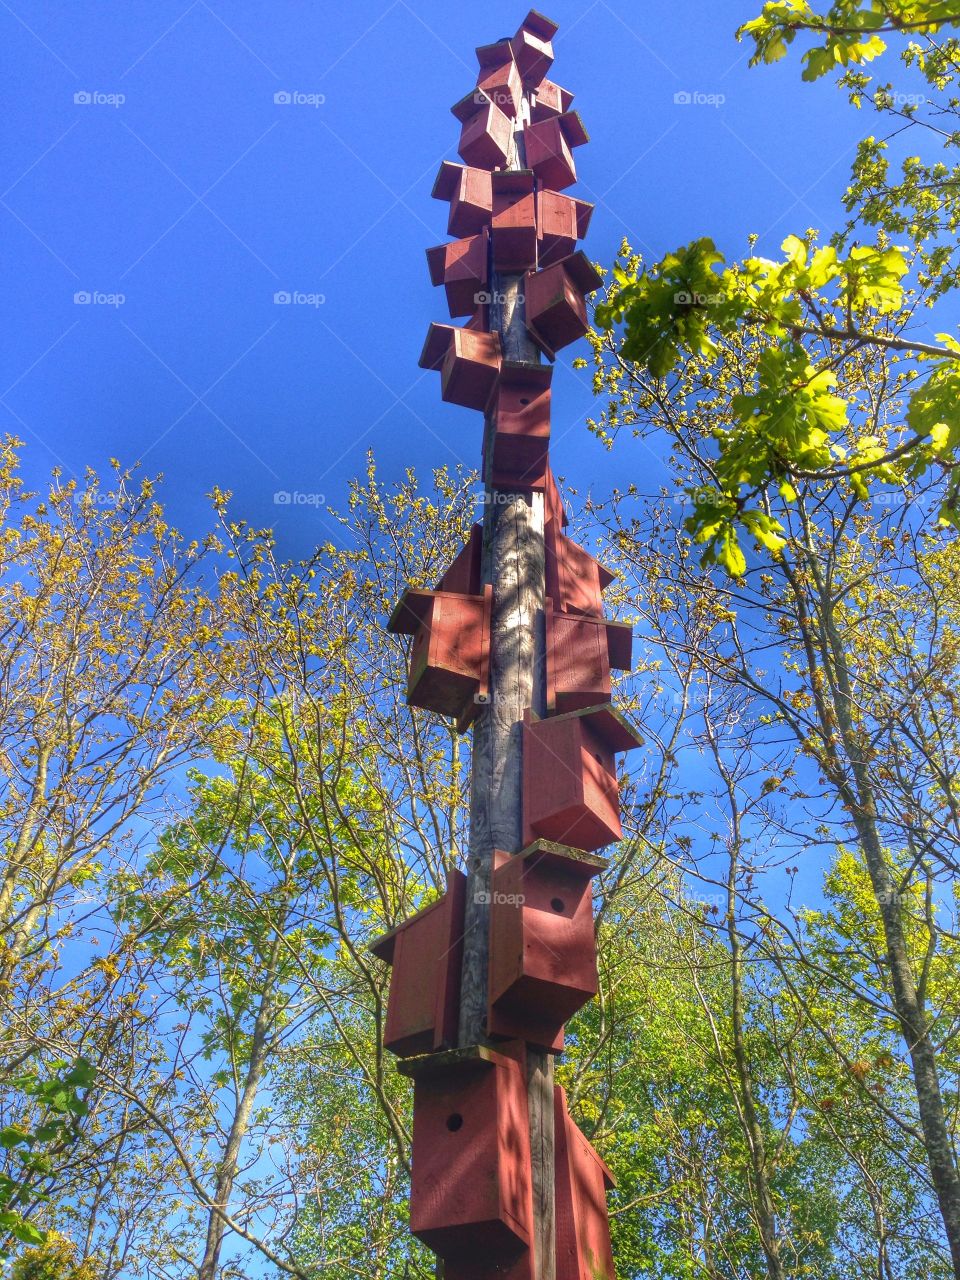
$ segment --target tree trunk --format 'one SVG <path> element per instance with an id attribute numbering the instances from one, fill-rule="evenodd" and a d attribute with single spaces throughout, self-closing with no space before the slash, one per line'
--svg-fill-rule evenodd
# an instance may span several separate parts
<path id="1" fill-rule="evenodd" d="M 273 994 L 268 982 L 261 998 L 252 1036 L 250 1055 L 244 1080 L 218 1170 L 213 1204 L 209 1216 L 204 1254 L 198 1270 L 198 1280 L 216 1280 L 223 1240 L 226 1233 L 226 1224 L 223 1216 L 227 1210 L 236 1175 L 241 1147 L 247 1132 L 257 1093 L 266 1065 L 270 1023 L 273 1013 Z"/>
<path id="2" fill-rule="evenodd" d="M 823 763 L 850 812 L 880 912 L 890 972 L 892 1002 L 910 1058 L 927 1161 L 950 1250 L 954 1274 L 960 1280 L 960 1178 L 942 1097 L 937 1056 L 913 971 L 897 887 L 883 851 L 874 788 L 855 719 L 852 683 L 845 649 L 837 628 L 832 598 L 819 572 L 814 548 L 807 546 L 810 569 L 815 584 L 816 627 L 809 616 L 802 586 L 793 572 L 788 571 L 807 648 L 811 677 L 819 674 L 813 650 L 819 648 L 823 661 L 823 672 L 829 683 L 830 704 L 839 728 L 849 773 L 835 752 Z M 831 734 L 829 716 L 820 711 L 825 742 L 829 743 Z"/>

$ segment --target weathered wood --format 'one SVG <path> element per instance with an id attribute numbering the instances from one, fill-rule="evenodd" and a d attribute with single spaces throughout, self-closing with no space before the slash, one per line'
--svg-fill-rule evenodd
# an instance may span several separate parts
<path id="1" fill-rule="evenodd" d="M 541 716 L 545 711 L 545 605 L 544 494 L 498 490 L 486 482 L 483 533 L 483 581 L 493 586 L 490 668 L 491 702 L 478 714 L 473 736 L 468 872 L 459 1043 L 465 1048 L 486 1038 L 489 946 L 489 910 L 494 849 L 517 854 L 523 845 L 522 782 L 522 720 L 528 707 Z M 547 1052 L 528 1050 L 528 1094 L 534 1211 L 533 1280 L 555 1280 L 553 1059 Z M 524 324 L 524 275 L 496 273 L 491 263 L 490 331 L 498 333 L 504 360 L 537 363 L 541 357 Z M 514 168 L 524 167 L 522 127 L 530 118 L 529 96 L 525 93 L 518 111 L 509 164 Z M 493 416 L 485 425 L 488 467 L 492 458 Z"/>
<path id="2" fill-rule="evenodd" d="M 547 1052 L 530 1052 L 528 1056 L 528 1102 L 531 1150 L 533 1163 L 533 1203 L 535 1280 L 554 1280 L 556 1272 L 555 1171 L 555 1122 L 553 1057 Z"/>

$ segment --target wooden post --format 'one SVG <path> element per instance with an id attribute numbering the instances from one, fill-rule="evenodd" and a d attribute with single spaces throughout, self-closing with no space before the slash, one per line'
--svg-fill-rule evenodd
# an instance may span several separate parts
<path id="1" fill-rule="evenodd" d="M 490 897 L 494 848 L 515 854 L 522 848 L 522 719 L 528 707 L 543 716 L 546 702 L 544 648 L 545 553 L 543 493 L 496 490 L 485 476 L 483 580 L 493 586 L 490 684 L 492 701 L 479 714 L 473 733 L 468 875 L 459 1035 L 461 1047 L 481 1043 L 486 1039 Z M 534 1199 L 533 1280 L 554 1280 L 556 1267 L 555 1223 L 553 1059 L 548 1053 L 528 1047 L 528 1090 Z M 499 332 L 505 360 L 538 363 L 541 357 L 524 324 L 523 276 L 495 272 L 490 262 L 490 330 Z M 531 118 L 529 95 L 524 93 L 521 109 L 516 116 L 511 168 L 524 167 L 522 125 Z M 492 455 L 492 420 L 485 423 L 488 465 Z"/>

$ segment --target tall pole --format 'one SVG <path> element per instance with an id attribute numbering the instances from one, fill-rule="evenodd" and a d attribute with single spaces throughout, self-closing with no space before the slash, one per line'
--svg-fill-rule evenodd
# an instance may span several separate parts
<path id="1" fill-rule="evenodd" d="M 478 86 L 451 109 L 462 125 L 459 152 L 466 165 L 443 162 L 432 194 L 449 203 L 449 242 L 426 251 L 433 283 L 444 287 L 451 318 L 470 316 L 464 325 L 431 324 L 420 365 L 440 372 L 443 400 L 484 413 L 484 518 L 433 590 L 407 589 L 387 628 L 411 638 L 407 699 L 412 705 L 455 718 L 461 733 L 473 727 L 467 867 L 450 869 L 446 894 L 373 943 L 373 953 L 393 966 L 383 1042 L 415 1082 L 410 1229 L 439 1255 L 448 1280 L 555 1280 L 576 1275 L 615 1280 L 606 1199 L 612 1175 L 570 1116 L 563 1090 L 554 1084 L 553 1055 L 563 1048 L 565 1024 L 599 989 L 590 880 L 606 864 L 594 853 L 622 836 L 615 754 L 639 746 L 639 738 L 611 705 L 611 669 L 630 669 L 630 627 L 605 618 L 602 595 L 611 575 L 562 531 L 565 517 L 549 465 L 551 370 L 541 362 L 587 332 L 586 296 L 603 281 L 576 244 L 585 234 L 592 206 L 562 193 L 577 180 L 571 150 L 588 140 L 569 91 L 548 79 L 556 23 L 531 9 L 515 35 L 478 48 Z"/>
<path id="2" fill-rule="evenodd" d="M 528 707 L 541 716 L 545 713 L 544 612 L 545 591 L 544 498 L 543 492 L 513 492 L 494 487 L 491 474 L 493 418 L 485 420 L 487 474 L 484 478 L 482 581 L 493 585 L 493 604 L 490 649 L 490 702 L 481 712 L 474 726 L 471 771 L 469 853 L 460 1008 L 459 1044 L 464 1047 L 486 1041 L 490 900 L 494 850 L 517 854 L 523 845 L 522 782 L 522 721 Z M 533 1186 L 533 1280 L 555 1280 L 554 1132 L 554 1060 L 549 1053 L 527 1046 L 527 1078 Z M 540 352 L 525 326 L 524 274 L 505 274 L 495 270 L 490 259 L 490 330 L 498 333 L 505 360 L 540 364 Z M 509 168 L 523 168 L 523 128 L 530 118 L 530 93 L 525 90 L 516 118 Z"/>

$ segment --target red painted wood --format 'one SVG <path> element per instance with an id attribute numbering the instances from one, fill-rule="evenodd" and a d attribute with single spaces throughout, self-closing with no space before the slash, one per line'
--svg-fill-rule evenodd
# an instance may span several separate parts
<path id="1" fill-rule="evenodd" d="M 455 1045 L 457 1034 L 466 878 L 460 871 L 449 872 L 446 893 L 442 898 L 416 914 L 372 945 L 371 951 L 392 966 L 383 1044 L 391 1052 L 402 1057 L 430 1052 Z"/>
<path id="2" fill-rule="evenodd" d="M 455 331 L 441 371 L 441 394 L 445 401 L 484 411 L 495 388 L 501 360 L 500 336 L 497 332 L 487 333 L 467 328 Z"/>
<path id="3" fill-rule="evenodd" d="M 492 197 L 491 174 L 488 170 L 460 165 L 445 160 L 441 166 L 432 191 L 432 197 L 449 201 L 448 234 L 461 237 L 479 233 L 487 226 L 492 213 Z"/>
<path id="4" fill-rule="evenodd" d="M 464 1261 L 514 1256 L 530 1242 L 532 1222 L 531 1163 L 523 1046 L 518 1045 L 509 1057 L 507 1046 L 487 1057 L 440 1063 L 433 1069 L 415 1075 L 410 1216 L 412 1232 L 442 1257 Z"/>
<path id="5" fill-rule="evenodd" d="M 629 625 L 589 616 L 555 613 L 548 597 L 546 610 L 547 714 L 560 713 L 592 707 L 609 701 L 611 696 L 611 669 L 629 670 L 631 665 L 632 643 L 632 629 Z"/>
<path id="6" fill-rule="evenodd" d="M 545 78 L 536 87 L 534 99 L 531 110 L 531 120 L 538 121 L 566 113 L 570 108 L 574 99 L 574 93 Z"/>
<path id="7" fill-rule="evenodd" d="M 487 230 L 479 234 L 428 249 L 426 253 L 432 282 L 436 286 L 444 286 L 450 316 L 472 316 L 479 304 L 478 295 L 484 292 L 487 283 L 488 269 Z"/>
<path id="8" fill-rule="evenodd" d="M 539 267 L 545 267 L 573 254 L 578 240 L 585 237 L 594 205 L 542 187 L 537 196 L 538 207 Z"/>
<path id="9" fill-rule="evenodd" d="M 602 590 L 613 580 L 613 575 L 582 547 L 552 526 L 545 541 L 546 593 L 553 601 L 558 612 L 600 616 L 603 612 Z"/>
<path id="10" fill-rule="evenodd" d="M 531 169 L 501 171 L 492 175 L 493 209 L 491 228 L 494 266 L 500 271 L 519 272 L 535 266 L 537 262 L 538 238 L 534 175 Z"/>
<path id="11" fill-rule="evenodd" d="M 554 58 L 552 39 L 559 26 L 531 8 L 512 41 L 513 52 L 524 81 L 530 84 L 539 84 L 550 69 Z"/>
<path id="12" fill-rule="evenodd" d="M 523 728 L 523 777 L 524 843 L 533 843 L 539 837 L 589 852 L 622 838 L 619 810 L 619 791 L 614 754 L 641 745 L 641 739 L 625 720 L 609 707 L 597 707 L 537 720 L 528 712 Z"/>
<path id="13" fill-rule="evenodd" d="M 548 844 L 536 843 L 514 856 L 496 853 L 491 899 L 488 1033 L 515 1037 L 548 1049 L 562 1050 L 564 1023 L 597 993 L 596 952 L 590 881 L 600 868 Z"/>
<path id="14" fill-rule="evenodd" d="M 478 523 L 472 526 L 467 542 L 438 582 L 436 590 L 460 595 L 482 595 L 481 563 L 482 555 L 482 525 Z"/>
<path id="15" fill-rule="evenodd" d="M 511 487 L 541 489 L 546 483 L 550 429 L 550 414 L 552 369 L 548 366 L 505 362 L 501 367 L 500 376 L 491 406 L 492 432 L 487 442 L 491 450 L 492 482 L 497 487 Z"/>
<path id="16" fill-rule="evenodd" d="M 545 538 L 555 546 L 557 537 L 562 533 L 562 529 L 567 525 L 568 519 L 556 481 L 552 471 L 548 467 L 547 482 L 545 489 Z"/>
<path id="17" fill-rule="evenodd" d="M 515 119 L 521 100 L 523 87 L 521 75 L 515 61 L 510 39 L 505 39 L 477 48 L 476 52 L 480 68 L 477 84 L 503 113 Z"/>
<path id="18" fill-rule="evenodd" d="M 576 182 L 576 169 L 572 153 L 574 148 L 588 141 L 588 136 L 578 113 L 570 111 L 558 116 L 551 116 L 526 125 L 524 131 L 526 162 L 535 172 L 539 180 L 547 187 L 560 191 Z"/>
<path id="19" fill-rule="evenodd" d="M 462 733 L 475 716 L 479 704 L 488 699 L 489 669 L 490 589 L 486 587 L 480 596 L 413 590 L 406 591 L 388 624 L 388 630 L 394 633 L 414 635 L 410 653 L 407 699 L 411 705 L 456 718 Z"/>
<path id="20" fill-rule="evenodd" d="M 509 116 L 500 109 L 483 89 L 474 89 L 450 109 L 462 123 L 458 152 L 468 165 L 480 168 L 492 169 L 505 165 L 509 157 L 512 138 L 512 124 Z"/>
<path id="21" fill-rule="evenodd" d="M 556 1085 L 555 1096 L 557 1280 L 616 1280 L 610 1235 L 606 1192 L 615 1185 L 611 1172 L 568 1114 L 564 1088 Z"/>
<path id="22" fill-rule="evenodd" d="M 603 279 L 581 251 L 571 255 L 538 272 L 528 272 L 525 283 L 527 329 L 551 359 L 557 350 L 581 338 L 589 328 L 585 295 L 600 287 Z"/>
<path id="23" fill-rule="evenodd" d="M 496 385 L 501 359 L 500 337 L 497 332 L 489 333 L 469 326 L 457 327 L 434 323 L 430 328 L 420 359 L 420 367 L 441 370 L 441 396 L 445 401 L 484 411 Z"/>

